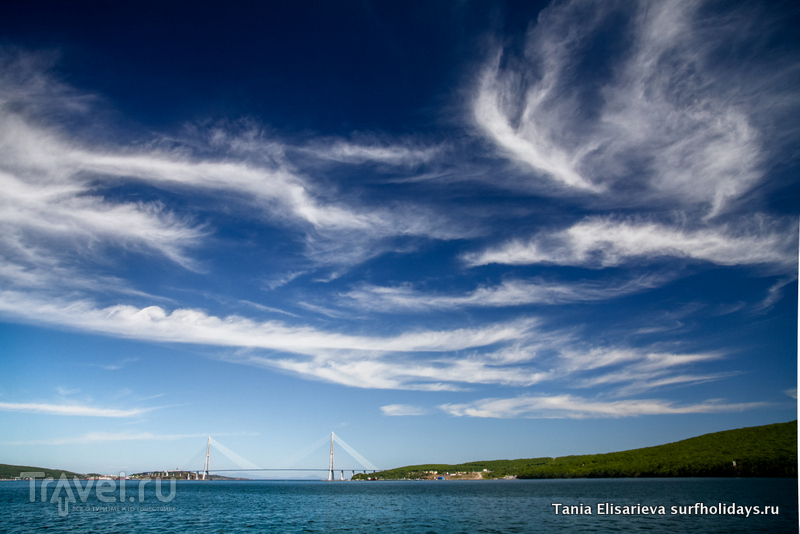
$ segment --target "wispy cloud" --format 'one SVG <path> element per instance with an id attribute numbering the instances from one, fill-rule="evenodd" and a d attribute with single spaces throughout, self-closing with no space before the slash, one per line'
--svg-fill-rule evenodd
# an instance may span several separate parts
<path id="1" fill-rule="evenodd" d="M 391 405 L 381 406 L 380 409 L 385 416 L 412 416 L 425 415 L 429 413 L 428 410 L 422 407 L 402 404 L 393 404 Z"/>
<path id="2" fill-rule="evenodd" d="M 553 396 L 523 396 L 512 398 L 491 398 L 463 404 L 443 404 L 439 408 L 453 416 L 463 416 L 487 418 L 566 418 L 575 419 L 621 417 L 648 415 L 737 412 L 765 407 L 770 404 L 761 402 L 743 403 L 726 403 L 720 400 L 709 400 L 694 404 L 679 404 L 668 401 L 653 399 L 646 399 L 611 401 L 596 400 L 567 395 Z"/>
<path id="3" fill-rule="evenodd" d="M 4 442 L 10 445 L 50 445 L 81 444 L 126 441 L 170 441 L 193 438 L 206 438 L 210 433 L 180 434 L 156 434 L 148 432 L 138 433 L 122 433 L 92 432 L 79 436 L 39 440 Z M 236 432 L 232 433 L 215 433 L 212 435 L 221 436 L 229 436 L 233 435 L 240 436 L 255 436 L 259 433 L 249 432 Z"/>
<path id="4" fill-rule="evenodd" d="M 796 276 L 780 278 L 769 288 L 766 297 L 757 305 L 757 309 L 761 311 L 770 309 L 776 303 L 781 300 L 783 293 L 783 288 L 790 283 L 796 280 Z"/>
<path id="5" fill-rule="evenodd" d="M 721 359 L 720 355 L 715 353 L 697 354 L 681 354 L 645 351 L 629 349 L 618 349 L 597 348 L 586 351 L 567 350 L 560 355 L 568 362 L 567 367 L 573 370 L 589 370 L 607 367 L 624 363 L 637 362 L 640 370 L 652 370 L 669 368 L 678 365 L 683 365 Z"/>
<path id="6" fill-rule="evenodd" d="M 741 228 L 708 228 L 688 229 L 652 222 L 619 220 L 595 217 L 586 219 L 562 231 L 541 233 L 528 241 L 511 241 L 491 249 L 465 255 L 464 260 L 470 267 L 494 263 L 518 265 L 539 263 L 582 266 L 596 268 L 615 266 L 634 261 L 649 261 L 662 257 L 677 257 L 705 261 L 723 265 L 747 265 L 762 264 L 784 266 L 793 264 L 796 258 L 795 231 L 784 221 L 780 223 L 763 219 Z"/>
<path id="7" fill-rule="evenodd" d="M 525 336 L 532 326 L 532 321 L 519 321 L 482 327 L 435 331 L 431 330 L 410 332 L 388 337 L 357 336 L 319 330 L 306 326 L 293 327 L 278 321 L 257 322 L 240 316 L 217 317 L 195 309 L 176 309 L 171 312 L 157 306 L 142 308 L 124 305 L 99 308 L 89 301 L 76 301 L 38 300 L 27 294 L 5 291 L 0 293 L 0 312 L 22 318 L 89 331 L 145 340 L 270 349 L 309 354 L 322 350 L 391 351 L 404 352 L 429 351 L 435 352 L 461 350 L 517 339 Z"/>
<path id="8" fill-rule="evenodd" d="M 365 139 L 364 142 L 350 142 L 342 140 L 327 140 L 323 142 L 318 141 L 300 150 L 309 155 L 317 158 L 352 164 L 369 163 L 376 163 L 405 166 L 426 163 L 441 153 L 441 148 L 436 146 L 431 147 L 421 146 L 412 143 L 382 142 L 376 139 Z"/>
<path id="9" fill-rule="evenodd" d="M 138 358 L 124 358 L 112 363 L 100 364 L 97 366 L 105 370 L 112 371 L 120 370 L 126 367 L 130 364 L 138 361 Z"/>
<path id="10" fill-rule="evenodd" d="M 191 270 L 204 270 L 191 253 L 203 245 L 214 230 L 208 223 L 158 200 L 129 202 L 113 194 L 114 187 L 133 184 L 204 200 L 213 199 L 247 212 L 249 216 L 304 236 L 305 255 L 313 264 L 350 266 L 392 248 L 393 237 L 416 236 L 449 239 L 462 235 L 455 220 L 443 225 L 446 215 L 416 205 L 366 206 L 355 196 L 344 198 L 300 172 L 286 155 L 287 147 L 279 141 L 266 140 L 251 132 L 232 134 L 217 126 L 204 133 L 197 126 L 188 138 L 160 137 L 126 148 L 79 139 L 79 134 L 68 135 L 47 120 L 65 112 L 56 108 L 62 103 L 65 107 L 75 92 L 53 80 L 44 70 L 37 70 L 31 54 L 17 54 L 15 61 L 0 51 L 6 69 L 0 77 L 0 188 L 5 192 L 0 200 L 0 256 L 4 260 L 0 275 L 17 284 L 40 285 L 79 259 L 118 247 L 139 253 L 160 255 Z M 315 147 L 322 159 L 338 154 L 343 162 L 357 163 L 368 159 L 398 163 L 430 159 L 437 149 L 378 145 L 361 146 L 334 139 Z M 99 279 L 73 269 L 59 278 L 65 281 Z M 72 109 L 73 114 L 86 112 L 85 106 Z M 39 97 L 43 92 L 54 97 L 49 101 Z"/>
<path id="11" fill-rule="evenodd" d="M 270 280 L 265 282 L 265 286 L 270 290 L 273 290 L 277 288 L 288 284 L 297 278 L 307 273 L 307 271 L 292 271 L 294 272 L 289 272 L 282 276 L 278 278 Z"/>
<path id="12" fill-rule="evenodd" d="M 603 194 L 603 203 L 659 204 L 666 199 L 717 214 L 763 178 L 765 158 L 770 150 L 758 125 L 785 112 L 793 66 L 773 58 L 770 68 L 758 61 L 733 66 L 714 61 L 720 50 L 737 46 L 758 49 L 764 31 L 751 10 L 730 8 L 721 17 L 705 17 L 698 1 L 673 0 L 654 5 L 596 1 L 557 2 L 544 9 L 530 31 L 524 54 L 516 57 L 512 51 L 498 52 L 487 65 L 478 83 L 472 110 L 475 122 L 504 153 L 534 171 L 527 184 L 538 183 L 538 190 L 565 189 L 592 195 Z M 624 45 L 609 49 L 605 40 L 610 31 L 628 36 Z M 589 54 L 595 68 L 584 68 Z"/>
<path id="13" fill-rule="evenodd" d="M 515 105 L 520 97 L 515 91 L 520 83 L 519 76 L 514 73 L 500 73 L 499 67 L 501 57 L 499 53 L 482 76 L 474 104 L 474 116 L 476 121 L 500 147 L 515 158 L 529 165 L 534 169 L 551 177 L 565 186 L 591 192 L 599 191 L 599 187 L 580 174 L 576 167 L 576 158 L 563 148 L 557 145 L 549 132 L 544 131 L 538 123 L 531 120 L 527 109 L 519 126 L 515 127 L 507 109 Z M 529 94 L 527 105 L 536 108 L 540 102 L 544 101 L 551 90 L 551 81 Z"/>
<path id="14" fill-rule="evenodd" d="M 519 306 L 533 304 L 557 304 L 593 301 L 611 299 L 651 289 L 665 283 L 669 278 L 664 276 L 648 275 L 630 281 L 613 283 L 603 282 L 554 283 L 540 279 L 528 280 L 511 279 L 494 286 L 484 286 L 465 294 L 439 294 L 415 289 L 410 285 L 383 287 L 364 284 L 349 292 L 342 294 L 344 304 L 350 303 L 362 309 L 390 312 L 409 310 L 422 311 L 432 309 L 452 309 L 466 307 L 498 307 Z"/>
<path id="15" fill-rule="evenodd" d="M 737 373 L 731 371 L 708 373 L 691 372 L 687 369 L 706 363 L 721 360 L 723 355 L 715 353 L 683 354 L 627 349 L 594 348 L 590 350 L 565 350 L 560 354 L 561 364 L 559 371 L 563 376 L 570 377 L 572 388 L 594 388 L 612 386 L 608 394 L 618 397 L 631 396 L 663 387 L 696 384 L 727 378 Z"/>
<path id="16" fill-rule="evenodd" d="M 106 408 L 101 408 L 90 406 L 71 404 L 17 403 L 0 403 L 0 411 L 47 414 L 48 415 L 71 416 L 104 417 L 112 417 L 112 418 L 136 416 L 152 410 L 151 408 L 130 409 L 126 410 Z"/>
<path id="17" fill-rule="evenodd" d="M 135 249 L 156 251 L 190 269 L 195 265 L 184 253 L 184 249 L 196 243 L 205 233 L 203 229 L 166 211 L 160 204 L 113 204 L 98 196 L 92 196 L 92 190 L 86 183 L 57 183 L 41 180 L 21 179 L 0 169 L 0 186 L 5 191 L 0 201 L 0 225 L 3 229 L 4 237 L 0 243 L 4 256 L 26 267 L 27 273 L 35 273 L 33 269 L 47 264 L 49 254 L 52 250 L 47 244 L 50 240 L 88 249 L 98 243 L 119 245 Z M 0 138 L 0 156 L 16 150 L 5 151 L 4 140 Z M 5 128 L 0 128 L 1 136 Z"/>
<path id="18" fill-rule="evenodd" d="M 317 314 L 323 315 L 330 318 L 335 319 L 341 319 L 347 316 L 346 312 L 339 311 L 322 306 L 302 301 L 297 302 L 297 306 Z"/>
<path id="19" fill-rule="evenodd" d="M 217 317 L 196 309 L 177 309 L 170 312 L 159 307 L 138 308 L 122 305 L 99 309 L 87 301 L 60 302 L 31 300 L 30 295 L 0 292 L 0 311 L 7 314 L 13 310 L 15 317 L 109 335 L 151 341 L 193 344 L 241 349 L 232 354 L 222 354 L 220 358 L 236 363 L 286 371 L 303 377 L 363 388 L 434 390 L 462 390 L 465 384 L 492 384 L 525 387 L 546 381 L 560 380 L 575 387 L 616 387 L 619 394 L 679 384 L 695 383 L 726 377 L 724 373 L 696 373 L 679 370 L 691 365 L 702 364 L 721 358 L 718 354 L 678 354 L 628 349 L 580 347 L 571 334 L 542 330 L 534 320 L 515 321 L 478 327 L 447 330 L 420 330 L 384 337 L 350 335 L 306 326 L 294 327 L 278 321 L 255 321 L 239 316 Z M 265 350 L 276 354 L 264 355 Z"/>
<path id="20" fill-rule="evenodd" d="M 288 357 L 271 358 L 253 355 L 234 357 L 231 361 L 292 372 L 302 376 L 359 388 L 384 389 L 399 389 L 429 391 L 456 391 L 464 389 L 463 384 L 497 384 L 511 386 L 529 386 L 549 378 L 550 374 L 527 366 L 513 364 L 477 354 L 471 357 L 444 356 L 432 357 L 421 354 L 411 355 L 394 353 L 384 354 L 369 354 L 349 352 L 326 352 L 318 351 L 316 356 L 306 358 Z"/>

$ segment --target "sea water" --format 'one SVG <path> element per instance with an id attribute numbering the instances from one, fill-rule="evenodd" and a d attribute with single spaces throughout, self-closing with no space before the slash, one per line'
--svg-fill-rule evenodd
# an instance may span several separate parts
<path id="1" fill-rule="evenodd" d="M 0 482 L 0 532 L 227 532 L 322 533 L 326 532 L 457 533 L 599 532 L 768 532 L 798 532 L 798 479 L 664 478 L 658 479 L 583 479 L 561 480 L 315 482 L 303 481 L 182 481 L 172 484 L 127 480 L 123 488 L 120 482 L 52 481 L 42 488 L 41 481 Z"/>

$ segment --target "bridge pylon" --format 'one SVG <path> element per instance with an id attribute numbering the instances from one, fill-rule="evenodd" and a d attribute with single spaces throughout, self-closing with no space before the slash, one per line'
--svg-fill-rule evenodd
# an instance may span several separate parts
<path id="1" fill-rule="evenodd" d="M 206 480 L 207 474 L 208 476 L 209 467 L 210 447 L 211 437 L 209 436 L 208 438 L 206 455 L 203 473 L 202 478 L 202 480 Z"/>
<path id="2" fill-rule="evenodd" d="M 330 451 L 329 468 L 329 472 L 328 481 L 334 481 L 334 433 L 331 431 Z"/>

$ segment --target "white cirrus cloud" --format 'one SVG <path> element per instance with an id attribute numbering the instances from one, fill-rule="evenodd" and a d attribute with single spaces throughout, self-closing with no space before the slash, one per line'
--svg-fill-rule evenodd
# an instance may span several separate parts
<path id="1" fill-rule="evenodd" d="M 408 331 L 397 335 L 378 337 L 327 331 L 308 326 L 292 326 L 280 321 L 256 321 L 240 316 L 217 317 L 195 309 L 177 309 L 170 311 L 154 306 L 144 308 L 122 305 L 100 308 L 88 301 L 35 300 L 31 295 L 6 291 L 0 293 L 0 314 L 18 320 L 27 320 L 102 334 L 153 342 L 181 343 L 235 349 L 216 356 L 226 361 L 287 372 L 304 378 L 363 388 L 443 391 L 464 389 L 464 385 L 491 384 L 525 388 L 544 382 L 560 381 L 573 387 L 616 388 L 611 394 L 620 395 L 673 385 L 696 383 L 723 378 L 731 373 L 688 371 L 688 367 L 706 364 L 721 357 L 717 354 L 675 354 L 638 349 L 586 348 L 578 349 L 571 333 L 543 331 L 534 320 L 515 321 L 472 328 Z"/>
<path id="2" fill-rule="evenodd" d="M 733 371 L 699 373 L 689 370 L 694 367 L 723 359 L 723 355 L 719 353 L 685 353 L 657 352 L 639 349 L 602 347 L 579 351 L 567 348 L 559 354 L 559 362 L 556 373 L 569 378 L 573 388 L 594 388 L 611 387 L 609 394 L 616 397 L 630 396 L 647 391 L 670 386 L 683 386 L 719 380 L 736 375 Z"/>
<path id="3" fill-rule="evenodd" d="M 298 150 L 316 158 L 332 160 L 338 162 L 351 164 L 370 163 L 377 163 L 402 166 L 415 165 L 429 162 L 443 151 L 440 147 L 427 147 L 409 143 L 404 144 L 395 142 L 391 143 L 380 142 L 376 140 L 369 142 L 354 143 L 342 140 L 327 140 L 323 143 L 317 142 Z"/>
<path id="4" fill-rule="evenodd" d="M 534 304 L 558 304 L 593 301 L 611 299 L 644 291 L 661 285 L 669 279 L 665 276 L 647 275 L 628 281 L 612 283 L 594 282 L 560 283 L 550 282 L 540 279 L 528 280 L 510 279 L 493 286 L 484 286 L 464 294 L 446 294 L 416 290 L 409 284 L 391 287 L 364 284 L 342 295 L 344 304 L 352 304 L 362 309 L 386 312 L 395 312 L 409 310 L 453 309 L 468 307 L 497 307 L 520 306 Z"/>
<path id="5" fill-rule="evenodd" d="M 513 358 L 502 357 L 508 352 L 504 350 L 486 353 L 476 351 L 466 356 L 420 352 L 385 351 L 326 350 L 320 349 L 307 356 L 288 355 L 269 357 L 253 354 L 240 354 L 224 356 L 225 361 L 284 371 L 307 378 L 335 383 L 353 387 L 376 389 L 397 389 L 431 391 L 462 391 L 465 384 L 496 384 L 509 386 L 526 387 L 551 378 L 551 373 L 525 364 L 536 356 L 532 351 L 521 357 Z"/>
<path id="6" fill-rule="evenodd" d="M 37 299 L 31 295 L 12 291 L 0 291 L 0 313 L 21 320 L 32 320 L 99 333 L 142 340 L 279 350 L 312 355 L 321 350 L 385 351 L 402 352 L 430 351 L 435 352 L 452 351 L 485 346 L 525 337 L 535 325 L 532 320 L 524 320 L 481 327 L 438 331 L 430 330 L 413 331 L 387 337 L 361 336 L 322 331 L 309 326 L 291 326 L 279 321 L 258 322 L 241 316 L 216 317 L 198 309 L 177 309 L 169 311 L 157 306 L 141 308 L 122 304 L 99 309 L 90 301 L 67 301 Z"/>
<path id="7" fill-rule="evenodd" d="M 381 406 L 380 409 L 385 416 L 413 416 L 426 415 L 429 411 L 422 407 L 403 404 L 393 404 L 391 405 Z"/>
<path id="8" fill-rule="evenodd" d="M 778 280 L 768 289 L 767 294 L 763 300 L 757 305 L 757 309 L 760 311 L 768 310 L 783 297 L 783 288 L 788 284 L 798 279 L 796 275 L 794 276 L 782 278 Z"/>
<path id="9" fill-rule="evenodd" d="M 312 355 L 266 356 L 250 353 L 223 356 L 226 361 L 289 372 L 304 377 L 360 388 L 441 391 L 456 391 L 480 384 L 490 384 L 514 387 L 526 387 L 549 382 L 572 388 L 602 390 L 612 397 L 622 397 L 662 388 L 691 385 L 727 378 L 736 374 L 732 371 L 714 372 L 696 370 L 724 358 L 720 353 L 672 353 L 638 349 L 605 347 L 579 350 L 573 347 L 576 341 L 564 333 L 533 330 L 520 340 L 505 343 L 495 350 L 472 350 L 462 355 L 342 350 L 318 350 Z"/>
<path id="10" fill-rule="evenodd" d="M 116 418 L 137 416 L 152 410 L 152 408 L 146 409 L 131 409 L 125 410 L 73 404 L 22 403 L 0 403 L 0 411 L 46 414 L 48 415 L 71 416 L 104 417 Z"/>
<path id="11" fill-rule="evenodd" d="M 720 400 L 709 400 L 694 404 L 677 404 L 673 402 L 655 399 L 644 399 L 609 401 L 588 399 L 564 394 L 548 396 L 523 396 L 512 398 L 489 398 L 462 404 L 443 404 L 438 407 L 450 415 L 489 418 L 566 418 L 575 419 L 598 418 L 614 418 L 647 415 L 736 412 L 765 407 L 768 403 L 759 402 L 743 403 L 725 403 Z"/>
<path id="12" fill-rule="evenodd" d="M 188 268 L 195 268 L 194 263 L 185 253 L 186 248 L 196 245 L 206 234 L 203 228 L 166 210 L 159 203 L 110 203 L 100 196 L 91 195 L 91 189 L 77 183 L 57 184 L 22 180 L 0 170 L 0 186 L 4 189 L 0 200 L 0 227 L 4 232 L 0 245 L 2 254 L 17 265 L 41 267 L 53 261 L 48 252 L 70 243 L 74 248 L 88 250 L 100 243 L 145 251 L 154 251 Z M 29 267 L 22 272 L 32 272 Z"/>
<path id="13" fill-rule="evenodd" d="M 534 122 L 529 120 L 516 127 L 512 125 L 513 120 L 504 109 L 508 104 L 507 100 L 514 99 L 513 88 L 519 84 L 518 77 L 513 75 L 502 75 L 499 70 L 500 54 L 483 74 L 474 103 L 473 113 L 476 121 L 493 140 L 515 158 L 552 177 L 565 186 L 596 193 L 600 188 L 578 172 L 576 158 L 554 141 L 551 136 Z M 550 89 L 546 87 L 542 87 L 528 95 L 530 105 L 535 106 L 545 98 Z M 526 119 L 529 112 L 525 110 Z"/>
<path id="14" fill-rule="evenodd" d="M 176 440 L 208 437 L 209 433 L 179 434 L 156 434 L 149 432 L 132 433 L 128 432 L 117 433 L 103 432 L 92 432 L 77 436 L 39 440 L 35 440 L 4 442 L 10 445 L 53 445 L 76 444 L 98 443 L 124 441 L 122 442 L 135 441 L 172 441 Z M 212 435 L 221 436 L 225 435 L 232 436 L 258 436 L 258 433 L 251 432 L 235 432 L 233 433 L 215 433 Z"/>
<path id="15" fill-rule="evenodd" d="M 696 384 L 724 379 L 736 375 L 731 371 L 708 373 L 686 372 L 685 368 L 723 359 L 723 355 L 716 353 L 682 354 L 625 349 L 613 349 L 598 348 L 587 351 L 577 351 L 565 350 L 560 356 L 564 363 L 564 371 L 569 375 L 574 375 L 574 388 L 596 388 L 606 386 L 614 386 L 612 394 L 618 397 L 635 395 L 650 390 L 671 386 Z"/>
<path id="16" fill-rule="evenodd" d="M 190 252 L 204 245 L 214 230 L 207 221 L 196 220 L 202 210 L 180 215 L 179 208 L 158 200 L 132 201 L 117 192 L 120 186 L 135 184 L 149 188 L 153 198 L 167 199 L 166 191 L 203 202 L 213 198 L 221 209 L 232 206 L 263 223 L 280 225 L 304 237 L 305 255 L 314 264 L 351 266 L 392 248 L 392 238 L 414 236 L 449 239 L 463 235 L 456 222 L 431 209 L 416 205 L 364 206 L 356 194 L 347 197 L 301 173 L 285 154 L 287 146 L 277 141 L 264 139 L 252 132 L 232 133 L 213 126 L 207 136 L 195 132 L 195 138 L 156 137 L 147 143 L 119 146 L 98 139 L 115 139 L 111 136 L 82 139 L 80 133 L 68 133 L 56 126 L 65 114 L 86 115 L 87 105 L 69 107 L 79 94 L 53 80 L 35 59 L 35 54 L 18 54 L 13 62 L 0 48 L 0 61 L 6 68 L 0 75 L 0 238 L 0 277 L 29 285 L 46 283 L 52 267 L 63 271 L 66 265 L 79 265 L 115 246 L 140 253 L 159 254 L 189 269 L 203 271 Z M 417 148 L 387 144 L 361 146 L 330 139 L 331 146 L 319 144 L 320 158 L 340 153 L 347 163 L 372 159 L 403 164 L 416 158 L 429 159 L 438 149 Z M 78 271 L 73 278 L 67 272 L 61 278 L 91 281 L 94 277 Z"/>
<path id="17" fill-rule="evenodd" d="M 658 370 L 677 366 L 718 360 L 723 357 L 717 353 L 679 354 L 666 352 L 653 352 L 645 350 L 606 348 L 595 348 L 586 350 L 565 349 L 559 356 L 566 362 L 565 367 L 570 370 L 590 370 L 637 362 L 639 370 Z"/>
<path id="18" fill-rule="evenodd" d="M 708 3 L 694 0 L 667 0 L 656 4 L 575 0 L 553 3 L 541 12 L 535 25 L 531 26 L 523 54 L 508 50 L 495 54 L 478 80 L 471 113 L 479 128 L 504 154 L 533 170 L 540 178 L 526 181 L 545 191 L 548 183 L 570 191 L 602 196 L 605 203 L 648 204 L 678 201 L 714 216 L 761 180 L 767 159 L 780 136 L 771 125 L 797 103 L 792 96 L 795 62 L 773 52 L 759 55 L 770 21 L 749 7 L 726 6 L 716 18 L 707 16 Z M 718 60 L 724 51 L 736 47 L 753 51 L 751 55 L 733 66 Z"/>
<path id="19" fill-rule="evenodd" d="M 720 227 L 685 229 L 654 222 L 618 220 L 610 218 L 593 217 L 585 219 L 562 231 L 540 233 L 528 241 L 515 240 L 480 252 L 467 254 L 463 258 L 468 265 L 475 266 L 495 263 L 516 265 L 539 264 L 569 265 L 597 268 L 616 266 L 635 261 L 649 261 L 662 257 L 676 257 L 705 261 L 721 265 L 754 265 L 758 264 L 789 265 L 795 261 L 795 230 L 773 221 L 759 220 L 741 229 Z"/>

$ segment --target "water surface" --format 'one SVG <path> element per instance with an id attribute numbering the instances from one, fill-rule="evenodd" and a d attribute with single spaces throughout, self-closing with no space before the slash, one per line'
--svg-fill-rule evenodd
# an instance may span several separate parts
<path id="1" fill-rule="evenodd" d="M 52 532 L 267 532 L 310 533 L 319 532 L 466 533 L 589 532 L 798 532 L 797 479 L 574 479 L 570 480 L 333 482 L 273 481 L 202 482 L 178 481 L 172 494 L 166 482 L 157 495 L 154 482 L 144 485 L 140 495 L 137 481 L 126 481 L 123 503 L 119 487 L 112 491 L 107 484 L 99 497 L 95 489 L 69 482 L 74 502 L 68 503 L 69 492 L 63 483 L 54 499 L 57 480 L 46 487 L 46 502 L 41 502 L 41 483 L 34 485 L 35 502 L 30 502 L 30 484 L 26 481 L 0 483 L 0 505 L 4 514 L 0 530 L 13 533 L 45 530 Z M 732 515 L 720 513 L 719 504 L 777 509 L 777 515 Z M 591 514 L 557 515 L 553 503 L 560 503 Z M 604 509 L 612 512 L 615 506 L 629 507 L 633 514 L 597 514 Z M 656 507 L 656 513 L 645 513 L 635 505 Z M 695 503 L 704 503 L 708 508 L 705 512 Z"/>

